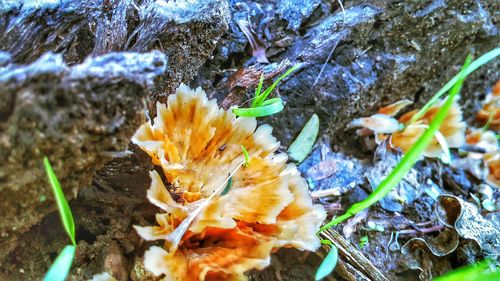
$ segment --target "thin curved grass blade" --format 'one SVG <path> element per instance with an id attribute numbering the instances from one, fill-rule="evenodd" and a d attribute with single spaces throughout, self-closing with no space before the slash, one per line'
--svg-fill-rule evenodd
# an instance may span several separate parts
<path id="1" fill-rule="evenodd" d="M 262 88 L 264 80 L 264 74 L 261 74 L 258 86 L 256 89 L 255 94 L 254 100 L 253 98 L 252 102 L 251 107 L 255 107 L 256 105 L 256 101 L 259 96 L 261 93 Z"/>
<path id="2" fill-rule="evenodd" d="M 284 106 L 282 101 L 279 97 L 278 99 L 269 104 L 257 107 L 251 108 L 234 108 L 233 111 L 234 114 L 241 117 L 262 117 L 274 114 L 279 112 L 283 110 Z"/>
<path id="3" fill-rule="evenodd" d="M 263 106 L 264 106 L 279 102 L 281 101 L 281 98 L 274 98 L 266 100 L 260 105 Z"/>
<path id="4" fill-rule="evenodd" d="M 44 278 L 43 281 L 64 281 L 66 278 L 69 272 L 75 256 L 76 248 L 74 245 L 67 245 L 59 254 L 54 262 L 49 269 Z"/>
<path id="5" fill-rule="evenodd" d="M 328 254 L 322 262 L 315 274 L 315 280 L 321 280 L 330 274 L 335 269 L 338 259 L 338 249 L 333 245 L 331 245 L 331 248 Z"/>
<path id="6" fill-rule="evenodd" d="M 241 144 L 241 148 L 244 155 L 244 164 L 242 165 L 247 166 L 248 166 L 249 160 L 250 162 L 249 154 L 245 147 L 242 145 Z"/>
<path id="7" fill-rule="evenodd" d="M 52 187 L 53 192 L 57 203 L 62 223 L 73 245 L 76 245 L 75 232 L 75 226 L 71 210 L 66 200 L 58 179 L 47 157 L 45 156 L 43 160 L 47 176 Z"/>
<path id="8" fill-rule="evenodd" d="M 483 55 L 473 62 L 466 67 L 462 67 L 462 70 L 451 79 L 430 99 L 412 118 L 409 124 L 413 123 L 425 114 L 444 94 L 454 86 L 456 86 L 459 81 L 464 79 L 471 73 L 483 65 L 492 60 L 500 55 L 500 48 L 497 48 Z"/>
<path id="9" fill-rule="evenodd" d="M 364 200 L 354 204 L 342 215 L 333 219 L 333 220 L 321 227 L 319 232 L 334 226 L 376 203 L 388 194 L 400 181 L 420 158 L 423 152 L 431 142 L 443 122 L 447 116 L 449 111 L 453 105 L 454 99 L 459 93 L 465 76 L 461 76 L 452 87 L 452 89 L 445 101 L 429 125 L 429 127 L 418 140 L 403 157 L 402 159 L 391 172 L 368 197 Z M 469 55 L 461 69 L 467 69 L 470 64 L 471 59 Z"/>
<path id="10" fill-rule="evenodd" d="M 292 67 L 288 70 L 282 75 L 268 88 L 254 100 L 255 104 L 253 102 L 252 104 L 257 107 L 262 106 L 262 103 L 266 100 L 267 96 L 271 93 L 281 80 L 288 76 L 294 71 L 302 66 L 301 64 L 297 64 Z"/>
<path id="11" fill-rule="evenodd" d="M 299 163 L 303 161 L 311 151 L 314 144 L 319 131 L 319 120 L 318 115 L 314 114 L 308 121 L 297 137 L 292 143 L 289 148 L 288 151 L 290 158 Z"/>

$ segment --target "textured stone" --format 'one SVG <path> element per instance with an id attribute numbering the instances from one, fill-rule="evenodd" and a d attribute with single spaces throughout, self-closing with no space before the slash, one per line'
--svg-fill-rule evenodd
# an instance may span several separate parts
<path id="1" fill-rule="evenodd" d="M 7 232 L 27 230 L 49 211 L 56 208 L 42 165 L 42 156 L 48 156 L 69 198 L 84 184 L 88 184 L 94 172 L 110 159 L 101 153 L 108 151 L 121 151 L 127 148 L 131 136 L 143 119 L 144 100 L 150 92 L 154 78 L 162 74 L 166 70 L 167 60 L 163 53 L 155 51 L 150 53 L 113 53 L 89 59 L 80 64 L 69 67 L 63 62 L 61 55 L 49 53 L 29 65 L 9 65 L 0 69 L 0 84 L 2 100 L 0 104 L 0 160 L 0 198 L 4 215 L 11 219 L 0 221 L 0 229 Z M 40 196 L 46 196 L 47 201 L 39 200 Z"/>
<path id="2" fill-rule="evenodd" d="M 162 99 L 182 82 L 189 81 L 209 56 L 228 26 L 229 8 L 227 1 L 213 0 L 188 0 L 174 1 L 92 0 L 82 1 L 70 0 L 10 1 L 0 0 L 0 195 L 2 214 L 6 219 L 0 221 L 0 260 L 0 280 L 39 279 L 48 268 L 66 239 L 56 213 L 56 205 L 42 165 L 42 156 L 48 155 L 76 217 L 77 240 L 87 243 L 77 249 L 78 265 L 69 279 L 85 280 L 102 271 L 102 246 L 114 240 L 116 228 L 127 234 L 130 229 L 132 217 L 137 215 L 135 207 L 144 199 L 148 178 L 137 176 L 138 163 L 127 165 L 129 140 L 149 109 L 152 115 L 155 101 Z M 127 237 L 120 246 L 132 252 L 136 247 L 135 240 Z M 108 177 L 119 191 L 99 193 L 109 187 Z M 24 275 L 20 275 L 16 265 L 21 262 L 26 265 Z M 119 164 L 107 162 L 112 158 L 125 161 Z M 104 232 L 111 222 L 112 233 Z M 46 241 L 45 237 L 53 237 L 59 241 Z M 133 189 L 132 195 L 126 191 Z"/>

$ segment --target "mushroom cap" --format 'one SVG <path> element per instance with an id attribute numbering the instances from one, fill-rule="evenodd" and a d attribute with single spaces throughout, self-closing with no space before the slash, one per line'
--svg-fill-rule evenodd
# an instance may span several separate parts
<path id="1" fill-rule="evenodd" d="M 161 167 L 168 185 L 164 184 L 160 175 L 155 170 L 150 173 L 152 181 L 146 197 L 165 212 L 156 215 L 157 226 L 134 226 L 140 236 L 147 240 L 165 240 L 164 247 L 152 247 L 145 253 L 145 267 L 156 275 L 165 274 L 165 280 L 246 280 L 244 273 L 253 268 L 261 269 L 269 265 L 271 252 L 280 247 L 293 247 L 303 250 L 315 251 L 320 245 L 316 232 L 327 215 L 321 205 L 313 205 L 306 182 L 293 164 L 286 164 L 288 157 L 283 153 L 275 153 L 280 144 L 272 135 L 272 128 L 267 125 L 257 126 L 255 118 L 238 118 L 231 112 L 219 108 L 214 100 L 209 101 L 205 93 L 199 88 L 194 91 L 182 84 L 174 94 L 168 97 L 167 105 L 157 103 L 157 114 L 152 123 L 143 123 L 131 140 L 150 155 L 153 163 Z M 243 167 L 244 157 L 241 146 L 245 147 L 250 157 L 248 165 Z"/>

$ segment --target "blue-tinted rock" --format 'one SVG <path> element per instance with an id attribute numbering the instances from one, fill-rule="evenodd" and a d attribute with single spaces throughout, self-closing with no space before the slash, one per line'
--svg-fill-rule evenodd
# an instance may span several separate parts
<path id="1" fill-rule="evenodd" d="M 351 190 L 364 181 L 363 175 L 365 168 L 361 161 L 346 155 L 342 153 L 332 152 L 328 144 L 323 143 L 319 143 L 312 152 L 299 166 L 299 170 L 309 183 L 311 191 L 334 189 L 338 189 L 338 194 L 343 194 Z"/>
<path id="2" fill-rule="evenodd" d="M 288 28 L 297 31 L 300 26 L 310 17 L 315 9 L 321 4 L 321 0 L 282 0 L 277 3 L 278 11 L 281 17 L 288 22 Z"/>

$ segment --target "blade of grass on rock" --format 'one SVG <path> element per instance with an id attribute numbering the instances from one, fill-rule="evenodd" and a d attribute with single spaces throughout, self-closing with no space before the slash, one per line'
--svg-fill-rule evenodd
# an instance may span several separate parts
<path id="1" fill-rule="evenodd" d="M 44 278 L 43 281 L 64 281 L 69 273 L 75 255 L 76 247 L 73 245 L 67 245 L 59 254 L 54 262 L 49 269 Z"/>
<path id="2" fill-rule="evenodd" d="M 450 80 L 415 114 L 413 116 L 409 124 L 413 123 L 425 114 L 441 97 L 443 95 L 455 85 L 456 85 L 459 80 L 463 80 L 465 78 L 471 73 L 475 71 L 476 69 L 490 61 L 500 55 L 500 48 L 497 48 L 483 55 L 473 62 L 466 67 L 463 67 L 461 71 L 457 74 Z"/>
<path id="3" fill-rule="evenodd" d="M 460 92 L 461 86 L 465 77 L 461 77 L 452 88 L 449 95 L 429 125 L 429 127 L 418 140 L 403 157 L 402 159 L 391 172 L 366 199 L 353 205 L 342 215 L 333 219 L 333 220 L 321 227 L 320 232 L 338 224 L 349 218 L 355 214 L 369 207 L 377 202 L 387 195 L 400 181 L 420 158 L 423 152 L 431 142 L 447 115 L 453 104 L 455 98 L 458 94 Z M 468 57 L 462 69 L 466 69 L 470 62 L 470 57 Z"/>
<path id="4" fill-rule="evenodd" d="M 331 248 L 329 252 L 321 264 L 316 272 L 315 276 L 315 280 L 321 280 L 330 274 L 335 269 L 338 259 L 338 249 L 333 245 L 331 245 Z"/>
<path id="5" fill-rule="evenodd" d="M 281 101 L 281 98 L 273 98 L 271 99 L 266 100 L 260 105 L 262 106 L 271 105 L 269 104 L 277 103 Z"/>
<path id="6" fill-rule="evenodd" d="M 282 100 L 278 98 L 278 99 L 273 101 L 272 103 L 262 106 L 251 108 L 234 108 L 233 111 L 234 114 L 241 117 L 261 117 L 271 115 L 279 112 L 283 110 L 284 106 Z"/>
<path id="7" fill-rule="evenodd" d="M 319 131 L 319 119 L 317 115 L 313 114 L 297 137 L 292 143 L 289 148 L 288 151 L 289 156 L 295 161 L 299 162 L 299 163 L 303 161 L 311 151 Z"/>
<path id="8" fill-rule="evenodd" d="M 281 80 L 290 75 L 292 72 L 301 67 L 301 64 L 296 64 L 298 65 L 295 65 L 288 70 L 282 75 L 268 88 L 254 100 L 255 102 L 255 106 L 261 106 L 264 101 L 266 100 L 267 96 L 271 93 Z"/>
<path id="9" fill-rule="evenodd" d="M 258 86 L 256 89 L 255 94 L 254 100 L 253 98 L 251 107 L 255 107 L 256 105 L 256 101 L 259 96 L 261 92 L 264 80 L 264 74 L 261 74 Z"/>
<path id="10" fill-rule="evenodd" d="M 69 236 L 73 245 L 76 245 L 75 234 L 75 227 L 73 218 L 71 210 L 66 200 L 58 179 L 47 157 L 44 157 L 43 161 L 48 178 L 51 185 L 58 207 L 59 213 L 65 229 Z"/>

